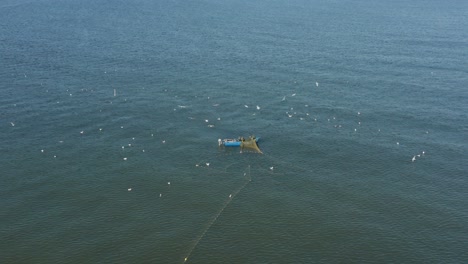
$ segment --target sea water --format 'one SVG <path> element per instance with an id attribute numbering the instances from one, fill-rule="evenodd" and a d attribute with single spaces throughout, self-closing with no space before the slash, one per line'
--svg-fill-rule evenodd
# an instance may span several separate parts
<path id="1" fill-rule="evenodd" d="M 462 263 L 468 261 L 468 136 L 468 7 L 465 1 L 402 1 L 252 0 L 217 1 L 209 0 L 135 1 L 3 0 L 0 4 L 0 263 L 184 263 L 288 263 Z M 217 139 L 256 135 L 264 155 L 218 146 Z"/>

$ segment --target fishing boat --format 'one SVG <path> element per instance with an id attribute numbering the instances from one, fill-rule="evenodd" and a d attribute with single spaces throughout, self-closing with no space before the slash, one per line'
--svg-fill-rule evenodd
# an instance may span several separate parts
<path id="1" fill-rule="evenodd" d="M 219 146 L 223 145 L 227 147 L 239 147 L 243 144 L 241 143 L 252 140 L 255 140 L 255 142 L 258 142 L 259 138 L 254 137 L 256 136 L 252 136 L 247 139 L 242 138 L 244 137 L 240 137 L 237 139 L 218 139 L 218 142 Z"/>

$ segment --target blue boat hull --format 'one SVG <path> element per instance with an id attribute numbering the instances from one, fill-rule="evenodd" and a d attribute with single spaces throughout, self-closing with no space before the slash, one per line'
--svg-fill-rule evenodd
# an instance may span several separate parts
<path id="1" fill-rule="evenodd" d="M 241 143 L 240 141 L 236 141 L 232 142 L 224 142 L 224 146 L 229 147 L 238 147 L 242 144 Z"/>

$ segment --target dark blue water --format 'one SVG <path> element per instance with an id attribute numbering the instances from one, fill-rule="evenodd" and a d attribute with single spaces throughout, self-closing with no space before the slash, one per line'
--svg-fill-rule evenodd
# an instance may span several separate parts
<path id="1" fill-rule="evenodd" d="M 0 5 L 0 207 L 0 263 L 183 263 L 186 257 L 188 263 L 465 263 L 468 259 L 468 62 L 468 4 L 464 1 L 367 1 L 262 1 L 178 1 L 1 0 Z M 258 135 L 263 155 L 218 147 L 217 138 Z"/>

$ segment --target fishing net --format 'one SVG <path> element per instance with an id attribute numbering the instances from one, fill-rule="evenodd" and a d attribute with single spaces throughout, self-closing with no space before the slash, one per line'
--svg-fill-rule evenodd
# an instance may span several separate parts
<path id="1" fill-rule="evenodd" d="M 250 136 L 249 138 L 241 140 L 241 151 L 248 150 L 248 151 L 252 151 L 258 153 L 263 154 L 261 150 L 259 148 L 257 144 L 255 136 Z"/>

